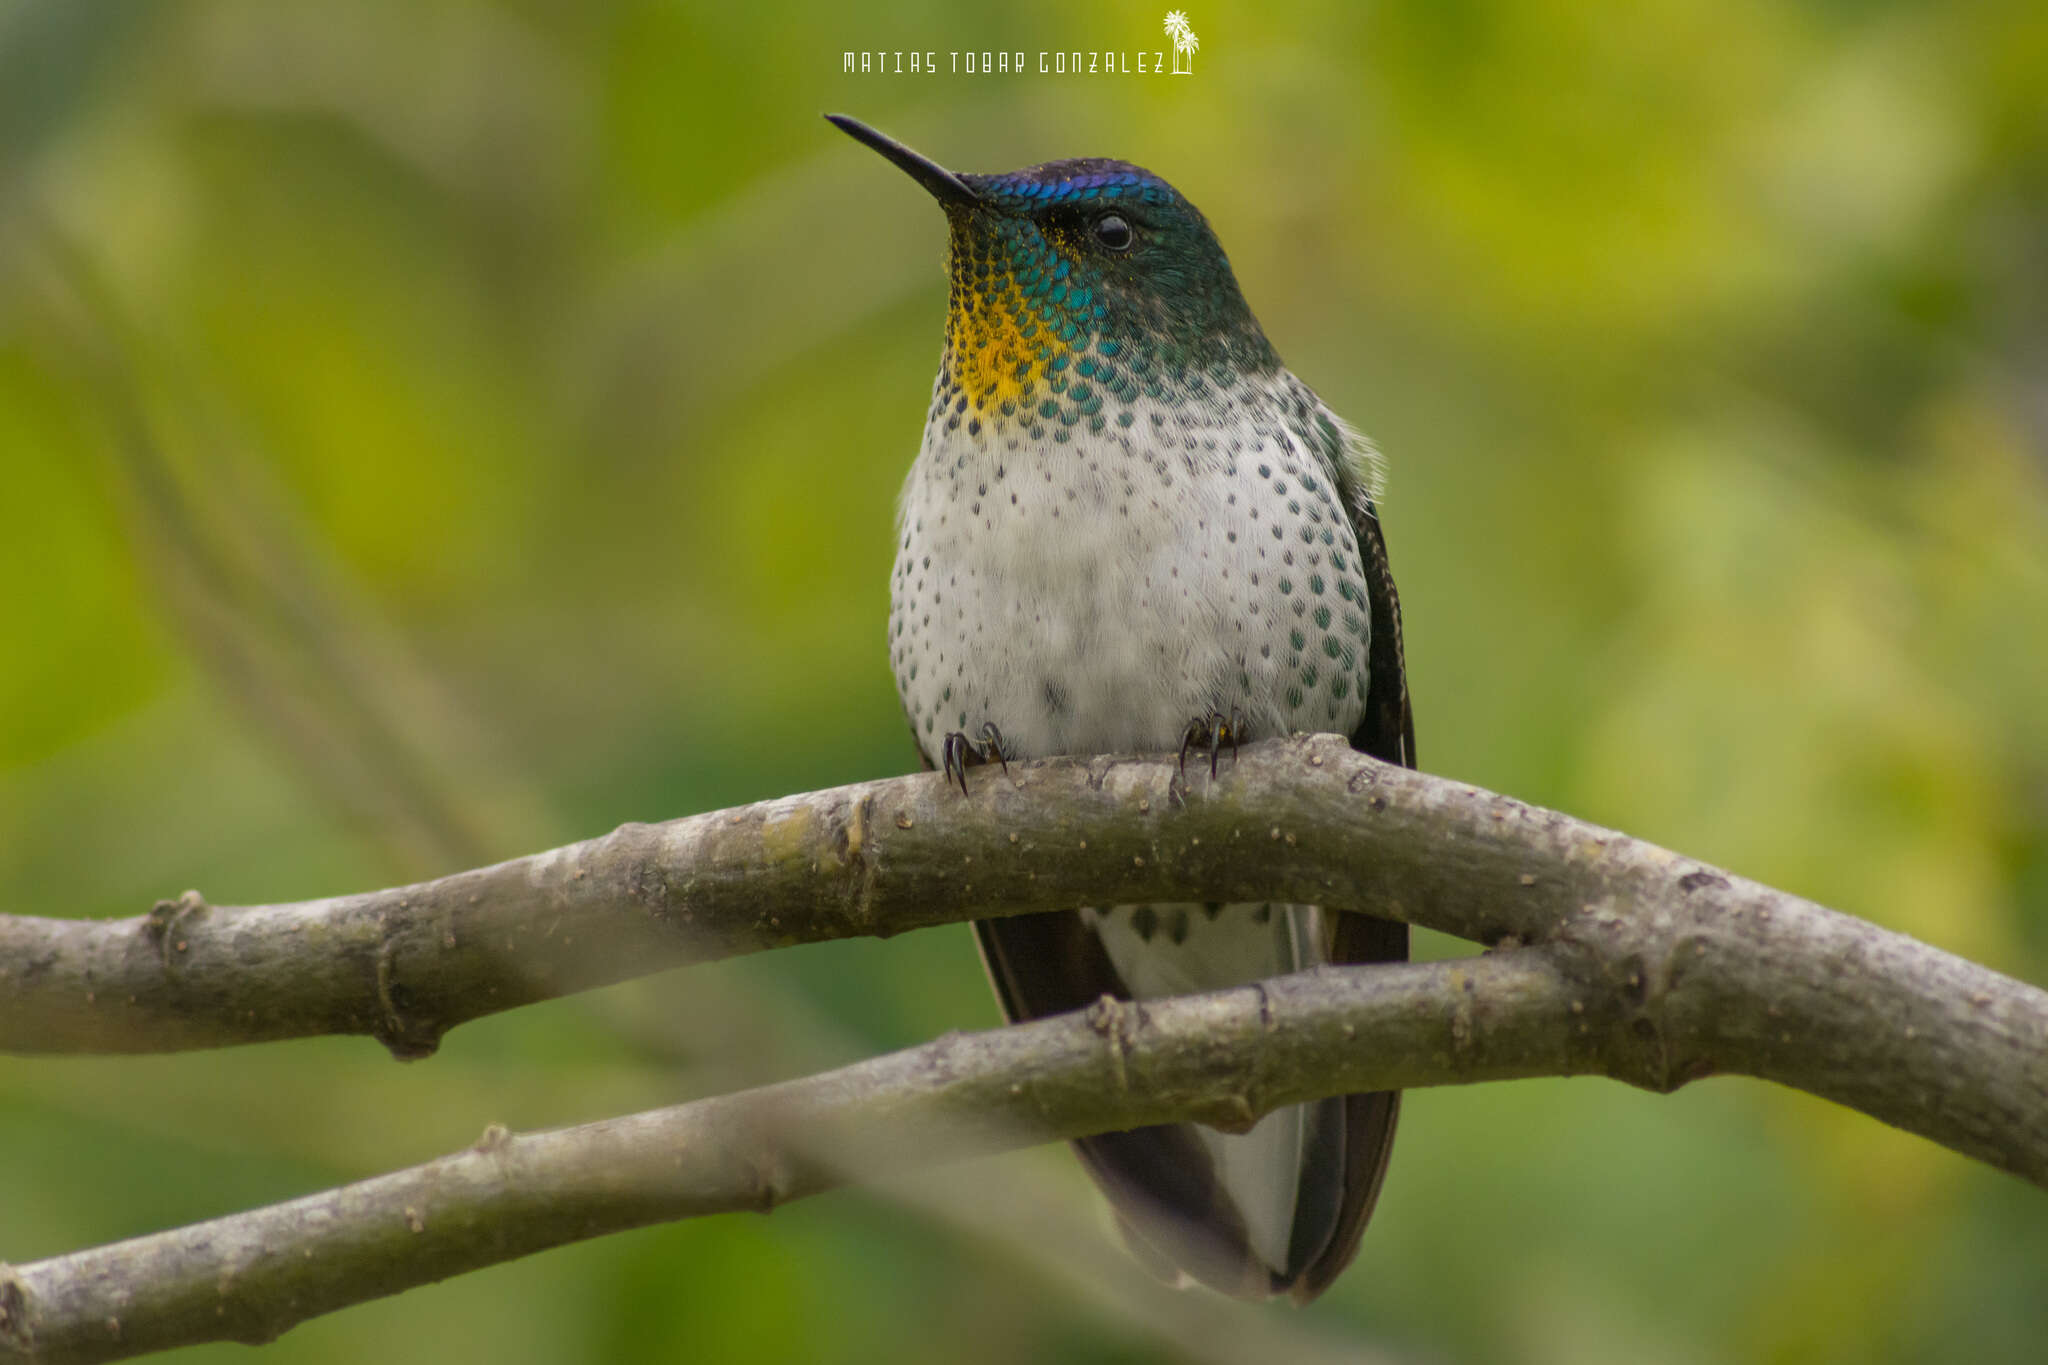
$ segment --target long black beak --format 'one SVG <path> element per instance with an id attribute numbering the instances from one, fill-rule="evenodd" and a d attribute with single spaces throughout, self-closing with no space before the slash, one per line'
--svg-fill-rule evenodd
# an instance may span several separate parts
<path id="1" fill-rule="evenodd" d="M 975 203 L 980 198 L 975 190 L 957 175 L 899 142 L 849 116 L 827 113 L 826 118 L 850 136 L 880 153 L 915 179 L 945 205 L 965 205 Z"/>

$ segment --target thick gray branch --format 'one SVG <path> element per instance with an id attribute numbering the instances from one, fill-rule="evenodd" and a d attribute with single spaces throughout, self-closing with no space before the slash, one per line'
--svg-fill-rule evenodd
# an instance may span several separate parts
<path id="1" fill-rule="evenodd" d="M 1050 1139 L 1187 1117 L 1234 1127 L 1275 1106 L 1333 1092 L 1594 1072 L 1662 1091 L 1716 1071 L 1758 1076 L 1823 1095 L 2048 1186 L 2048 994 L 1904 937 L 1559 814 L 1366 759 L 1332 736 L 1257 745 L 1219 779 L 1179 791 L 1172 763 L 1152 757 L 1057 761 L 979 772 L 967 798 L 928 776 L 869 783 L 615 834 L 414 887 L 295 905 L 223 909 L 191 897 L 117 924 L 0 918 L 0 1045 L 23 1051 L 155 1050 L 339 1031 L 373 1032 L 405 1056 L 427 1052 L 449 1026 L 498 1009 L 682 963 L 808 940 L 897 931 L 979 915 L 1147 899 L 1300 899 L 1371 911 L 1507 948 L 1460 962 L 1319 971 L 1217 995 L 1118 1007 L 938 1043 L 795 1083 L 560 1132 L 487 1140 L 442 1161 L 291 1203 L 0 1272 L 0 1351 L 85 1361 L 222 1336 L 259 1341 L 315 1313 L 537 1249 L 649 1221 L 778 1203 L 856 1177 Z"/>
<path id="2" fill-rule="evenodd" d="M 191 895 L 134 921 L 89 922 L 0 917 L 0 1047 L 21 1051 L 160 1050 L 332 1032 L 372 1032 L 404 1056 L 428 1053 L 446 1028 L 485 1013 L 671 966 L 804 941 L 895 932 L 977 916 L 1146 899 L 1298 899 L 1369 911 L 1479 941 L 1555 944 L 1578 984 L 1606 1074 L 1660 1091 L 1717 1071 L 1763 1076 L 1846 1104 L 2032 1180 L 2048 1185 L 2048 994 L 1903 936 L 1549 810 L 1366 758 L 1332 735 L 1253 745 L 1214 782 L 1198 772 L 1183 794 L 1170 759 L 1141 757 L 1058 760 L 978 771 L 966 798 L 931 774 L 866 783 L 655 825 L 627 825 L 605 837 L 410 887 L 289 905 L 213 909 Z M 1625 1027 L 1596 1026 L 1618 1009 Z"/>
<path id="3" fill-rule="evenodd" d="M 427 1164 L 283 1204 L 14 1268 L 0 1266 L 0 1361 L 99 1362 L 207 1340 L 265 1341 L 308 1317 L 550 1247 L 661 1220 L 771 1207 L 844 1183 L 1044 1141 L 1191 1117 L 1238 1129 L 1274 1106 L 1345 1091 L 1598 1071 L 1599 1041 L 1618 1021 L 1605 1010 L 1590 1019 L 1571 1010 L 1579 989 L 1551 949 L 1520 949 L 1475 959 L 1374 969 L 1325 969 L 1225 992 L 1128 1007 L 1105 1001 L 1089 1011 L 996 1031 L 956 1036 L 798 1081 L 563 1130 L 515 1136 L 494 1128 L 474 1147 Z"/>

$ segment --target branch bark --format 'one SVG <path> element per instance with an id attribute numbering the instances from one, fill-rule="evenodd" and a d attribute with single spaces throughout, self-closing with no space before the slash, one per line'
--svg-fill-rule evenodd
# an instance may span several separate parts
<path id="1" fill-rule="evenodd" d="M 1184 791 L 1168 758 L 1055 760 L 978 773 L 966 798 L 929 775 L 866 783 L 614 834 L 411 887 L 292 905 L 213 909 L 193 894 L 128 922 L 0 919 L 0 1047 L 18 1051 L 149 1051 L 333 1032 L 373 1033 L 401 1056 L 425 1055 L 449 1026 L 496 1010 L 676 965 L 794 943 L 1094 902 L 1297 898 L 1402 919 L 1510 950 L 1463 962 L 1318 972 L 1232 993 L 1118 1008 L 940 1043 L 783 1086 L 532 1138 L 493 1137 L 471 1152 L 302 1201 L 27 1266 L 0 1277 L 0 1347 L 52 1359 L 101 1359 L 210 1335 L 259 1340 L 312 1313 L 567 1240 L 661 1218 L 778 1203 L 864 1172 L 1174 1118 L 1238 1127 L 1269 1108 L 1320 1094 L 1539 1075 L 1598 1073 L 1661 1092 L 1712 1073 L 1750 1074 L 1825 1096 L 2048 1187 L 2048 993 L 1894 933 L 1570 817 L 1364 757 L 1330 735 L 1252 746 L 1214 782 L 1199 773 Z"/>
<path id="2" fill-rule="evenodd" d="M 797 1081 L 571 1128 L 519 1136 L 494 1128 L 471 1148 L 419 1166 L 290 1202 L 18 1267 L 0 1266 L 0 1359 L 91 1363 L 215 1339 L 262 1343 L 310 1316 L 565 1243 L 663 1220 L 774 1207 L 842 1184 L 1066 1137 L 1192 1117 L 1238 1131 L 1275 1106 L 1346 1091 L 1599 1070 L 1593 1028 L 1569 1008 L 1579 989 L 1550 949 L 1523 949 L 1460 961 L 1312 971 L 1230 991 L 1128 1006 L 1105 1000 L 1088 1011 L 989 1032 L 962 1034 Z"/>

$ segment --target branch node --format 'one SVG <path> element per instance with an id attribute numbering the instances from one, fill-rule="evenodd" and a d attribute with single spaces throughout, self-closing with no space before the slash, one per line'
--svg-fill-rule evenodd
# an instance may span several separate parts
<path id="1" fill-rule="evenodd" d="M 1134 1002 L 1127 1003 L 1105 993 L 1087 1008 L 1085 1019 L 1090 1029 L 1105 1039 L 1109 1046 L 1114 1082 L 1119 1092 L 1128 1092 L 1129 1084 L 1126 1057 L 1130 1038 L 1140 1021 L 1140 1007 Z"/>
<path id="2" fill-rule="evenodd" d="M 1261 1116 L 1247 1095 L 1234 1093 L 1221 1097 L 1215 1104 L 1204 1107 L 1197 1120 L 1224 1133 L 1241 1134 L 1251 1131 Z"/>
<path id="3" fill-rule="evenodd" d="M 836 852 L 848 876 L 848 901 L 851 920 L 858 926 L 867 927 L 874 925 L 874 893 L 876 874 L 869 848 L 869 833 L 876 796 L 867 792 L 853 803 L 849 817 L 838 824 L 835 832 Z M 907 814 L 899 814 L 896 823 L 906 829 L 910 822 Z"/>
<path id="4" fill-rule="evenodd" d="M 503 1124 L 493 1122 L 488 1125 L 472 1147 L 473 1151 L 481 1155 L 494 1155 L 509 1147 L 513 1137 L 511 1130 Z"/>
<path id="5" fill-rule="evenodd" d="M 771 1213 L 794 1196 L 795 1177 L 787 1158 L 779 1153 L 767 1153 L 755 1165 L 755 1211 L 764 1214 Z"/>
<path id="6" fill-rule="evenodd" d="M 171 969 L 173 951 L 186 952 L 186 941 L 173 936 L 187 919 L 203 917 L 211 909 L 198 891 L 189 889 L 174 900 L 158 900 L 141 923 L 142 931 L 155 948 L 161 964 L 167 972 Z"/>
<path id="7" fill-rule="evenodd" d="M 419 1060 L 432 1056 L 438 1048 L 442 1027 L 431 1020 L 408 1020 L 406 1013 L 413 1003 L 411 990 L 397 978 L 396 960 L 399 936 L 392 931 L 388 915 L 380 914 L 378 918 L 380 932 L 375 964 L 376 995 L 381 1018 L 373 1034 L 399 1062 Z"/>

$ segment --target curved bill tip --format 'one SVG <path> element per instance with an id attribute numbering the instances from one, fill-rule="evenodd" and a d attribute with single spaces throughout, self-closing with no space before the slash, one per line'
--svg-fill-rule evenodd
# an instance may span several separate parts
<path id="1" fill-rule="evenodd" d="M 971 204 L 979 199 L 978 193 L 959 176 L 903 144 L 850 116 L 834 113 L 823 116 L 851 137 L 876 151 L 910 175 L 944 204 Z"/>

